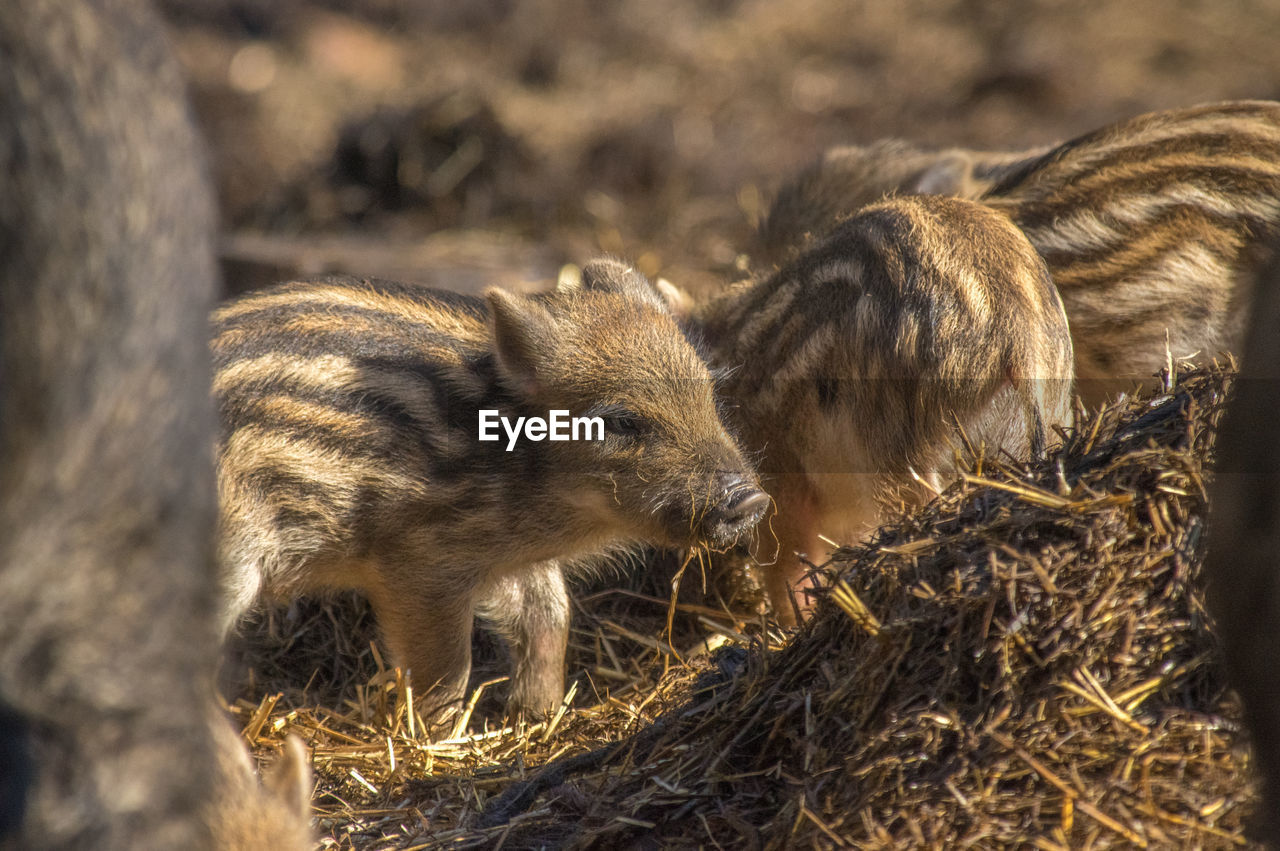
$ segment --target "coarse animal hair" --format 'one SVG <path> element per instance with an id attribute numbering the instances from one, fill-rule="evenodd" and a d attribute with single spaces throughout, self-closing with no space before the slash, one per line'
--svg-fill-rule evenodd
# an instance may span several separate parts
<path id="1" fill-rule="evenodd" d="M 771 276 L 739 284 L 689 314 L 688 323 L 705 338 L 714 365 L 736 367 L 726 376 L 723 393 L 737 407 L 735 420 L 750 451 L 759 451 L 762 481 L 778 502 L 771 527 L 779 542 L 775 565 L 765 571 L 777 616 L 792 621 L 786 585 L 795 585 L 801 571 L 796 552 L 816 560 L 824 549 L 819 534 L 847 538 L 868 532 L 880 517 L 879 497 L 885 493 L 922 495 L 945 485 L 955 474 L 954 450 L 965 442 L 1023 459 L 1044 451 L 1052 425 L 1071 422 L 1072 344 L 1061 301 L 1039 256 L 1007 217 L 978 203 L 939 196 L 906 196 L 863 207 Z"/>
<path id="2" fill-rule="evenodd" d="M 1280 104 L 1269 101 L 1230 101 L 1150 113 L 1104 127 L 1048 149 L 997 154 L 951 150 L 930 154 L 892 141 L 857 149 L 835 149 L 783 188 L 766 218 L 756 253 L 766 260 L 799 248 L 866 203 L 872 194 L 920 192 L 921 175 L 946 174 L 952 162 L 974 163 L 958 180 L 934 179 L 930 190 L 973 197 L 1010 216 L 1044 258 L 1062 298 L 1072 329 L 1078 392 L 1091 405 L 1158 373 L 1170 359 L 1208 360 L 1240 347 L 1247 315 L 1252 276 L 1280 222 Z"/>
<path id="3" fill-rule="evenodd" d="M 510 702 L 517 711 L 546 712 L 560 702 L 570 609 L 562 569 L 638 544 L 726 546 L 759 519 L 767 500 L 718 414 L 708 373 L 649 282 L 624 263 L 606 259 L 591 262 L 551 293 L 523 297 L 494 289 L 479 298 L 386 281 L 344 278 L 289 283 L 233 301 L 215 313 L 215 392 L 223 418 L 218 453 L 226 627 L 259 597 L 284 598 L 325 589 L 356 588 L 367 594 L 396 661 L 412 670 L 424 692 L 427 714 L 441 716 L 461 698 L 469 669 L 471 620 L 478 613 L 506 639 L 516 663 Z M 557 409 L 604 418 L 604 441 L 491 443 L 478 440 L 477 413 L 482 409 L 532 417 Z"/>

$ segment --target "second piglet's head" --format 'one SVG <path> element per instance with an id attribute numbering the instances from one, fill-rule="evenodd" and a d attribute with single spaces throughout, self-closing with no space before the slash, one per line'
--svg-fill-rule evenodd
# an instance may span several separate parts
<path id="1" fill-rule="evenodd" d="M 718 549 L 733 543 L 762 519 L 770 501 L 718 413 L 710 371 L 680 331 L 662 299 L 644 276 L 622 263 L 605 259 L 585 264 L 578 279 L 563 280 L 553 293 L 531 299 L 492 289 L 487 294 L 493 322 L 498 373 L 523 411 L 567 410 L 572 416 L 590 418 L 584 432 L 592 438 L 527 446 L 547 487 L 605 534 L 676 546 L 702 543 Z"/>

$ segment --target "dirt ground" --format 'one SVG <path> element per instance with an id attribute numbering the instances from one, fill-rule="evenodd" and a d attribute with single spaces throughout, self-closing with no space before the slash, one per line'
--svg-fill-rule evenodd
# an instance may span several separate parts
<path id="1" fill-rule="evenodd" d="M 168 0 L 165 4 L 212 149 L 227 233 L 228 289 L 235 292 L 296 272 L 339 271 L 406 278 L 471 290 L 496 282 L 515 286 L 552 276 L 561 263 L 608 251 L 697 290 L 740 274 L 746 234 L 774 186 L 830 144 L 899 135 L 932 146 L 1019 148 L 1055 141 L 1138 112 L 1228 98 L 1280 98 L 1280 3 L 1275 0 L 1019 0 L 913 0 L 866 2 L 843 0 L 552 0 L 518 3 L 508 0 Z"/>

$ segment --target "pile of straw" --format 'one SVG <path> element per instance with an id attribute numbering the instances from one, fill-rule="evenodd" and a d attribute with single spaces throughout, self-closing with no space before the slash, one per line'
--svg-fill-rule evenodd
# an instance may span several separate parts
<path id="1" fill-rule="evenodd" d="M 1204 548 L 1206 468 L 1230 373 L 1216 368 L 1184 374 L 1157 396 L 1128 401 L 1085 417 L 1051 458 L 1026 470 L 979 458 L 938 500 L 885 526 L 868 546 L 839 550 L 825 569 L 835 581 L 810 622 L 785 641 L 756 618 L 683 601 L 670 612 L 661 587 L 590 595 L 582 599 L 569 661 L 577 693 L 562 713 L 542 724 L 500 727 L 501 714 L 480 718 L 498 686 L 487 686 L 449 739 L 428 743 L 411 711 L 411 687 L 367 648 L 369 624 L 333 631 L 366 644 L 342 649 L 365 663 L 323 694 L 269 674 L 271 658 L 250 655 L 260 700 L 236 703 L 250 742 L 265 756 L 292 730 L 313 747 L 319 783 L 314 803 L 327 848 L 534 847 L 1004 846 L 1065 848 L 1241 845 L 1254 793 L 1236 706 L 1225 686 L 1198 582 Z M 287 635 L 335 616 L 331 604 L 274 626 Z"/>

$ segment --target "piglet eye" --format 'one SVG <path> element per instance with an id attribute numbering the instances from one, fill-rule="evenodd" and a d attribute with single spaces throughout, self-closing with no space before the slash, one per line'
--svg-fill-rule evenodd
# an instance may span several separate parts
<path id="1" fill-rule="evenodd" d="M 604 429 L 611 434 L 623 437 L 631 437 L 638 436 L 642 430 L 642 424 L 636 415 L 628 413 L 620 413 L 603 416 Z"/>

